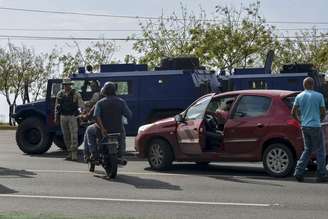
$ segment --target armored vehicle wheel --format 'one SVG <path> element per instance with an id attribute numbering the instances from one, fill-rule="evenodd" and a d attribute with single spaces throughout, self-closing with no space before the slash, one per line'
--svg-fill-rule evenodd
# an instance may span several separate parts
<path id="1" fill-rule="evenodd" d="M 171 149 L 169 145 L 166 141 L 159 139 L 155 139 L 150 143 L 148 151 L 148 161 L 152 169 L 159 170 L 163 170 L 167 169 L 171 166 L 173 159 L 173 154 Z"/>
<path id="2" fill-rule="evenodd" d="M 58 147 L 63 150 L 66 150 L 67 149 L 63 139 L 63 136 L 60 136 L 56 135 L 55 137 L 54 135 L 53 143 Z"/>
<path id="3" fill-rule="evenodd" d="M 44 153 L 51 147 L 52 139 L 51 135 L 48 133 L 44 123 L 39 118 L 31 117 L 33 118 L 28 118 L 22 121 L 19 125 L 16 131 L 16 141 L 18 146 L 24 153 L 31 154 L 40 154 Z"/>

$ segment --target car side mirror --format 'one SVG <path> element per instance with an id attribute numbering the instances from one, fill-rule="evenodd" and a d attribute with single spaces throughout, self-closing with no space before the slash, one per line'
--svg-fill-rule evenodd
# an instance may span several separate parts
<path id="1" fill-rule="evenodd" d="M 174 120 L 178 123 L 180 123 L 184 122 L 184 119 L 182 115 L 181 114 L 177 114 L 174 118 L 176 119 Z"/>

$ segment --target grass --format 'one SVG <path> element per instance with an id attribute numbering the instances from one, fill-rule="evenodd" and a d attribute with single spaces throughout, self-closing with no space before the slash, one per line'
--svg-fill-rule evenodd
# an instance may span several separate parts
<path id="1" fill-rule="evenodd" d="M 7 123 L 4 123 L 0 122 L 0 130 L 14 130 L 18 127 L 16 126 L 11 126 Z"/>
<path id="2" fill-rule="evenodd" d="M 50 214 L 42 214 L 34 215 L 32 214 L 15 212 L 11 213 L 1 213 L 0 211 L 0 219 L 138 219 L 134 217 L 112 217 L 108 216 L 104 217 L 100 217 L 94 216 L 96 217 L 91 216 L 87 216 L 83 217 L 79 216 L 66 216 Z"/>

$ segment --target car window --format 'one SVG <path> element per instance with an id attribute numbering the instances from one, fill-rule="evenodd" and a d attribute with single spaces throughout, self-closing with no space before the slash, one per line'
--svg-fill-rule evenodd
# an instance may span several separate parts
<path id="1" fill-rule="evenodd" d="M 284 101 L 288 106 L 290 109 L 292 108 L 296 97 L 296 95 L 294 96 L 289 96 L 284 99 Z"/>
<path id="2" fill-rule="evenodd" d="M 271 98 L 267 97 L 259 96 L 243 96 L 239 101 L 235 111 L 233 117 L 255 117 L 264 115 L 268 110 L 271 104 Z"/>
<path id="3" fill-rule="evenodd" d="M 202 119 L 204 115 L 206 109 L 212 97 L 213 96 L 208 96 L 203 98 L 197 102 L 188 109 L 186 113 L 185 119 L 188 120 Z"/>
<path id="4" fill-rule="evenodd" d="M 210 112 L 225 111 L 229 111 L 231 106 L 235 99 L 235 96 L 224 96 L 226 97 L 213 98 L 209 104 L 206 111 Z"/>

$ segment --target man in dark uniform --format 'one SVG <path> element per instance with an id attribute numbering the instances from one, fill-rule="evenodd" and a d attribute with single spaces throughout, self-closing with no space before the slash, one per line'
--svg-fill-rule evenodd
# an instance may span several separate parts
<path id="1" fill-rule="evenodd" d="M 77 116 L 79 113 L 79 108 L 85 109 L 84 103 L 80 94 L 70 87 L 74 83 L 69 79 L 64 79 L 62 84 L 64 89 L 58 92 L 56 99 L 55 110 L 55 123 L 59 123 L 60 120 L 61 129 L 63 134 L 64 141 L 67 148 L 68 153 L 67 160 L 77 160 L 78 136 L 78 125 Z"/>

